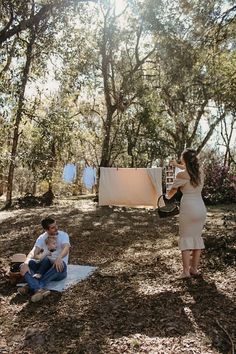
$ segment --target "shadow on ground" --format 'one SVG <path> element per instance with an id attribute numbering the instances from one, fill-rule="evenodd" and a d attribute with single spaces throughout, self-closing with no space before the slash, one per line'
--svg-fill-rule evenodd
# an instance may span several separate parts
<path id="1" fill-rule="evenodd" d="M 35 239 L 41 231 L 39 224 L 40 220 L 47 215 L 55 217 L 60 227 L 69 233 L 72 245 L 70 259 L 72 264 L 88 264 L 100 267 L 92 276 L 61 294 L 53 293 L 41 303 L 35 304 L 15 293 L 16 289 L 0 280 L 1 318 L 3 335 L 6 340 L 5 350 L 17 353 L 87 353 L 91 354 L 124 353 L 191 353 L 192 348 L 201 353 L 229 353 L 231 346 L 230 339 L 222 329 L 226 329 L 231 338 L 235 338 L 234 323 L 235 306 L 233 300 L 234 290 L 228 285 L 227 292 L 219 291 L 218 284 L 211 279 L 214 270 L 206 267 L 211 257 L 207 250 L 204 257 L 205 275 L 185 282 L 174 280 L 181 266 L 177 244 L 177 218 L 160 220 L 155 211 L 114 208 L 98 208 L 90 200 L 70 205 L 55 206 L 46 209 L 26 210 L 2 220 L 0 246 L 2 251 L 1 266 L 5 266 L 13 253 L 29 251 Z M 226 270 L 229 277 L 235 277 L 235 269 L 222 261 L 223 271 L 218 275 L 224 279 Z M 213 224 L 209 221 L 204 239 L 210 238 L 215 226 L 215 218 Z M 215 243 L 217 250 L 217 242 L 221 240 L 216 238 Z"/>

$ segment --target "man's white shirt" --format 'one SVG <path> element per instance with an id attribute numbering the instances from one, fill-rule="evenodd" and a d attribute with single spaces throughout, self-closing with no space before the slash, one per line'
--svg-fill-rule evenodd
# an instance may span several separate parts
<path id="1" fill-rule="evenodd" d="M 66 232 L 58 230 L 56 241 L 57 244 L 56 251 L 60 254 L 64 245 L 66 244 L 70 246 L 69 236 Z M 48 248 L 45 242 L 49 235 L 48 236 L 47 232 L 45 232 L 39 236 L 36 241 L 34 247 L 36 247 L 36 246 L 46 251 L 48 250 Z M 69 254 L 68 253 L 65 257 L 63 257 L 63 260 L 67 265 L 68 263 Z"/>

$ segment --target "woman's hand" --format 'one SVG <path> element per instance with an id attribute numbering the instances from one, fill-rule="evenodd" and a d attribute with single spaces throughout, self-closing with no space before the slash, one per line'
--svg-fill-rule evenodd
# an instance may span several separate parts
<path id="1" fill-rule="evenodd" d="M 176 167 L 182 170 L 186 169 L 185 168 L 185 164 L 179 163 L 175 160 L 171 160 L 169 164 L 172 166 Z"/>
<path id="2" fill-rule="evenodd" d="M 177 189 L 172 187 L 167 193 L 166 196 L 168 200 L 172 198 L 176 193 L 177 191 Z"/>
<path id="3" fill-rule="evenodd" d="M 176 167 L 178 165 L 177 161 L 173 159 L 174 160 L 172 160 L 168 163 L 172 166 Z"/>

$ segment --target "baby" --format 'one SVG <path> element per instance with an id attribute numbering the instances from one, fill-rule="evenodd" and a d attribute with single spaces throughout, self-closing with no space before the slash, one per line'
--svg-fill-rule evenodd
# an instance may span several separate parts
<path id="1" fill-rule="evenodd" d="M 34 258 L 36 259 L 40 261 L 41 261 L 46 257 L 52 262 L 50 263 L 54 263 L 54 262 L 58 256 L 57 245 L 57 243 L 55 239 L 51 238 L 47 238 L 45 241 L 45 243 L 47 247 L 47 249 L 42 249 L 41 253 L 40 253 Z M 37 279 L 39 279 L 43 276 L 39 273 L 35 273 L 33 277 Z"/>

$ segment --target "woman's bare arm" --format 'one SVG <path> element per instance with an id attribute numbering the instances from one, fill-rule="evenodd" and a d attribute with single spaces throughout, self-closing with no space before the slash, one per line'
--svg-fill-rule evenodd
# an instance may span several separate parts
<path id="1" fill-rule="evenodd" d="M 177 161 L 175 160 L 171 160 L 170 163 L 170 165 L 174 165 L 173 166 L 183 170 L 185 169 L 185 166 L 182 164 L 177 163 Z"/>

